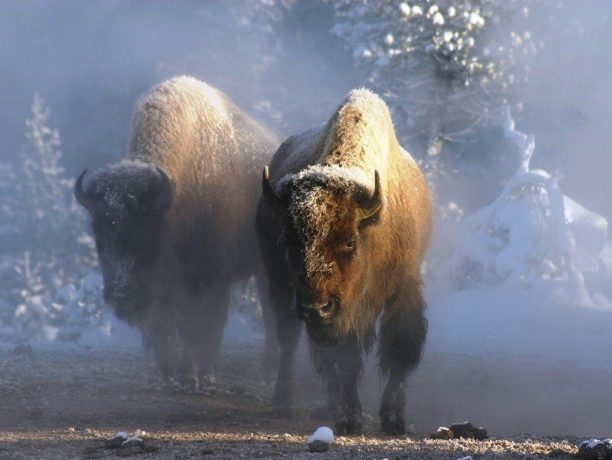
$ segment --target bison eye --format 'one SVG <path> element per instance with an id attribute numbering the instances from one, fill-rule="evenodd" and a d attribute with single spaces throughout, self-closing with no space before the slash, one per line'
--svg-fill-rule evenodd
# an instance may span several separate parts
<path id="1" fill-rule="evenodd" d="M 342 252 L 350 253 L 354 251 L 356 247 L 356 243 L 354 239 L 350 238 L 343 243 L 340 248 Z"/>

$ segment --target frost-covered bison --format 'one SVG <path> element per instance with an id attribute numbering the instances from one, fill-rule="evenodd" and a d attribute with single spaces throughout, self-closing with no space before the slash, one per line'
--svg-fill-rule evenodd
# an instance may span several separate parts
<path id="1" fill-rule="evenodd" d="M 261 263 L 254 229 L 257 200 L 260 194 L 260 170 L 279 144 L 274 136 L 233 104 L 223 93 L 193 78 L 184 76 L 166 81 L 152 89 L 137 102 L 133 116 L 127 154 L 120 163 L 101 169 L 87 179 L 85 170 L 76 181 L 74 191 L 78 200 L 90 213 L 104 281 L 105 298 L 113 306 L 118 317 L 137 327 L 143 334 L 144 342 L 152 348 L 161 371 L 168 376 L 177 373 L 186 383 L 197 386 L 197 376 L 207 371 L 219 348 L 227 316 L 231 282 L 259 274 Z M 274 335 L 267 334 L 265 358 L 270 365 L 277 350 Z M 182 359 L 175 355 L 182 346 Z"/>
<path id="2" fill-rule="evenodd" d="M 263 194 L 258 208 L 257 225 L 258 235 L 268 273 L 271 299 L 276 316 L 281 359 L 274 399 L 274 409 L 282 415 L 291 411 L 292 363 L 300 329 L 299 317 L 306 322 L 314 364 L 327 385 L 330 411 L 336 422 L 336 433 L 357 434 L 361 429 L 361 408 L 358 396 L 358 384 L 362 368 L 362 352 L 370 349 L 377 334 L 380 371 L 387 377 L 379 414 L 383 429 L 390 434 L 404 433 L 404 380 L 419 361 L 427 329 L 420 268 L 429 243 L 431 230 L 431 204 L 427 185 L 416 162 L 398 143 L 387 106 L 379 97 L 367 90 L 356 90 L 351 92 L 326 125 L 289 138 L 278 149 L 269 168 L 264 169 Z M 380 327 L 376 333 L 375 326 L 380 318 Z"/>

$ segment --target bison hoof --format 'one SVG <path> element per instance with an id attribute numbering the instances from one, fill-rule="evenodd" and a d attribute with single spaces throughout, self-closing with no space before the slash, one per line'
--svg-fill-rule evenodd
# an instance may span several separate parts
<path id="1" fill-rule="evenodd" d="M 349 419 L 337 421 L 335 424 L 334 429 L 335 434 L 340 435 L 358 435 L 362 434 L 363 429 L 363 425 L 361 421 L 353 418 L 349 418 Z"/>
<path id="2" fill-rule="evenodd" d="M 381 423 L 382 427 L 386 434 L 393 436 L 397 436 L 402 435 L 406 433 L 405 425 L 405 421 L 403 417 L 397 417 L 397 418 L 381 416 Z"/>
<path id="3" fill-rule="evenodd" d="M 179 381 L 187 393 L 194 393 L 198 391 L 199 385 L 199 380 L 197 376 L 193 375 L 184 375 L 179 378 Z"/>

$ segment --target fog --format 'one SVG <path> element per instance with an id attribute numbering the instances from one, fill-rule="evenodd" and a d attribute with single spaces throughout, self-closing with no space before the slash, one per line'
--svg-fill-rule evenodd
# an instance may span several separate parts
<path id="1" fill-rule="evenodd" d="M 85 167 L 94 168 L 117 161 L 124 153 L 133 106 L 138 96 L 153 85 L 175 75 L 189 74 L 223 90 L 232 100 L 284 138 L 325 121 L 350 89 L 369 85 L 356 66 L 353 53 L 330 31 L 336 20 L 331 2 L 149 1 L 97 0 L 91 1 L 33 0 L 0 2 L 0 163 L 19 171 L 23 151 L 29 148 L 25 135 L 34 95 L 41 94 L 50 110 L 48 126 L 59 129 L 62 177 L 71 180 Z M 425 271 L 431 331 L 424 361 L 411 380 L 408 399 L 409 415 L 422 431 L 468 418 L 499 433 L 528 432 L 543 434 L 610 435 L 612 399 L 601 382 L 611 382 L 612 322 L 612 244 L 606 227 L 602 245 L 593 249 L 576 236 L 566 276 L 520 272 L 522 257 L 518 251 L 507 278 L 458 283 L 452 278 L 466 262 L 453 257 L 466 248 L 467 225 L 438 217 L 432 254 Z M 512 95 L 524 108 L 511 112 L 519 132 L 534 135 L 535 148 L 530 167 L 563 174 L 558 183 L 559 197 L 568 196 L 593 214 L 567 227 L 569 232 L 602 236 L 600 216 L 612 223 L 612 158 L 609 150 L 612 143 L 612 67 L 608 47 L 612 40 L 612 4 L 544 1 L 532 7 L 528 25 L 542 49 L 520 61 L 529 66 L 528 81 L 517 85 Z M 58 351 L 76 333 L 76 346 L 124 346 L 139 353 L 139 341 L 103 306 L 93 306 L 101 288 L 95 260 L 83 262 L 63 279 L 58 274 L 69 247 L 59 247 L 48 266 L 54 277 L 45 278 L 43 267 L 37 283 L 53 288 L 22 286 L 12 267 L 24 267 L 23 254 L 0 245 L 0 342 L 9 346 L 22 341 Z M 521 163 L 521 151 L 504 135 L 503 126 L 484 127 L 475 142 L 469 143 L 436 188 L 436 208 L 455 202 L 467 218 L 496 200 Z M 261 318 L 248 310 L 257 306 L 250 302 L 233 310 L 225 344 L 261 343 Z M 15 206 L 22 213 L 35 213 L 39 204 L 15 203 L 9 174 L 0 182 L 0 216 L 9 219 Z M 366 410 L 375 413 L 380 390 L 371 356 L 362 393 Z M 20 232 L 19 248 L 40 247 L 33 232 Z M 96 317 L 70 313 L 79 301 L 91 304 Z M 0 238 L 15 238 L 8 225 L 0 221 Z M 88 235 L 88 225 L 82 212 L 77 210 L 81 231 Z M 52 312 L 51 301 L 65 305 L 66 315 Z M 578 426 L 565 422 L 582 407 L 589 408 L 576 417 Z M 300 359 L 300 372 L 312 372 L 308 359 Z M 561 388 L 553 387 L 561 378 L 571 382 Z M 428 399 L 419 398 L 417 392 L 427 390 Z M 584 257 L 596 262 L 585 269 Z M 524 217 L 516 213 L 517 229 Z M 434 392 L 444 393 L 437 401 Z M 579 278 L 579 287 L 570 283 Z"/>

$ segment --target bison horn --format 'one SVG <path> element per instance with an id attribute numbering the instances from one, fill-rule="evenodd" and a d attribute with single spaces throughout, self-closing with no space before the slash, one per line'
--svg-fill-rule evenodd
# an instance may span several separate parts
<path id="1" fill-rule="evenodd" d="M 268 166 L 265 166 L 263 171 L 262 186 L 262 192 L 265 202 L 269 204 L 277 213 L 283 212 L 286 206 L 285 201 L 276 194 L 272 188 L 270 181 L 270 177 L 269 170 Z"/>
<path id="2" fill-rule="evenodd" d="M 156 166 L 156 169 L 159 175 L 161 181 L 155 199 L 154 208 L 156 211 L 165 212 L 169 209 L 174 199 L 174 187 L 172 182 L 165 170 L 159 166 Z"/>
<path id="3" fill-rule="evenodd" d="M 91 205 L 91 198 L 88 194 L 83 188 L 83 182 L 84 178 L 88 171 L 88 169 L 84 169 L 82 173 L 78 177 L 75 182 L 74 189 L 74 194 L 77 200 L 84 208 L 89 209 Z"/>
<path id="4" fill-rule="evenodd" d="M 358 219 L 361 221 L 370 218 L 378 212 L 382 206 L 382 198 L 379 173 L 375 169 L 375 183 L 374 190 L 371 196 L 365 202 L 360 205 Z"/>

